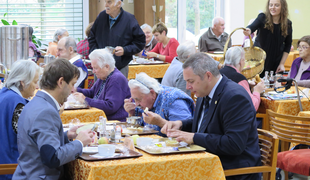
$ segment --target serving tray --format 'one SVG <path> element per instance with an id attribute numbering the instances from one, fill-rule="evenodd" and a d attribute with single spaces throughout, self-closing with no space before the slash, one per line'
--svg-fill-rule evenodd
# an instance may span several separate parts
<path id="1" fill-rule="evenodd" d="M 80 156 L 78 157 L 81 159 L 88 161 L 110 160 L 119 159 L 130 158 L 134 158 L 142 156 L 142 154 L 138 152 L 128 149 L 128 153 L 124 153 L 122 152 L 118 153 L 114 153 L 114 156 L 110 157 L 95 157 L 91 155 L 97 154 L 95 153 L 84 153 Z"/>

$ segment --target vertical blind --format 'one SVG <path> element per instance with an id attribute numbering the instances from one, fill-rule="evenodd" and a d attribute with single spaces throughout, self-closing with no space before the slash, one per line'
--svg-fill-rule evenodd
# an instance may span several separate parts
<path id="1" fill-rule="evenodd" d="M 33 35 L 42 40 L 45 44 L 52 41 L 55 30 L 59 28 L 64 28 L 68 30 L 70 36 L 75 38 L 77 40 L 82 39 L 83 35 L 83 0 L 0 0 L 0 15 L 1 19 L 6 19 L 11 25 L 14 19 L 18 24 L 25 24 L 29 25 L 33 27 L 34 31 Z M 4 17 L 2 16 L 6 13 L 8 14 Z"/>

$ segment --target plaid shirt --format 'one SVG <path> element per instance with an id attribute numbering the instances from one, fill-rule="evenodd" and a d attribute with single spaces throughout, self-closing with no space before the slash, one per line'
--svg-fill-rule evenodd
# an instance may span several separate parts
<path id="1" fill-rule="evenodd" d="M 80 41 L 77 45 L 77 50 L 78 54 L 82 55 L 83 57 L 83 59 L 89 59 L 88 54 L 89 56 L 89 44 L 87 38 L 84 38 L 86 39 Z"/>

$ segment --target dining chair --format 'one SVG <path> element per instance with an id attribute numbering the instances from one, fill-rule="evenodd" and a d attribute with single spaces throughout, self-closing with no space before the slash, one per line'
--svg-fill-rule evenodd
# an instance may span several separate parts
<path id="1" fill-rule="evenodd" d="M 0 175 L 14 174 L 15 171 L 18 164 L 0 164 Z"/>
<path id="2" fill-rule="evenodd" d="M 84 83 L 84 89 L 89 89 L 89 84 L 90 80 L 94 80 L 94 76 L 88 76 Z"/>
<path id="3" fill-rule="evenodd" d="M 226 177 L 227 176 L 232 176 L 245 174 L 262 173 L 263 173 L 263 179 L 266 180 L 274 180 L 275 178 L 276 171 L 277 155 L 279 140 L 277 135 L 269 131 L 261 129 L 257 129 L 258 133 L 259 140 L 259 144 L 261 155 L 261 161 L 262 165 L 261 166 L 249 167 L 233 169 L 225 170 L 224 172 Z"/>
<path id="4" fill-rule="evenodd" d="M 301 174 L 309 176 L 310 174 L 310 165 L 309 161 L 310 157 L 310 150 L 307 149 L 302 151 L 294 150 L 289 152 L 289 144 L 294 143 L 306 145 L 310 146 L 310 118 L 306 117 L 302 117 L 289 115 L 285 115 L 273 112 L 272 110 L 268 109 L 267 112 L 267 117 L 269 121 L 270 125 L 270 131 L 278 135 L 279 139 L 281 142 L 281 153 L 278 154 L 277 167 L 284 170 L 285 174 L 285 179 L 288 180 L 288 171 L 294 173 Z"/>

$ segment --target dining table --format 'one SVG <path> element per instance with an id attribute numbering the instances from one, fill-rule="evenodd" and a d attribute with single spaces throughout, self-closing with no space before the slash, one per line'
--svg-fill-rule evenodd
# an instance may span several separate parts
<path id="1" fill-rule="evenodd" d="M 110 180 L 143 180 L 147 179 L 154 180 L 160 180 L 164 179 L 175 180 L 204 180 L 202 179 L 211 180 L 224 180 L 225 178 L 224 172 L 219 157 L 213 154 L 204 151 L 175 154 L 155 155 L 149 154 L 141 150 L 136 149 L 142 156 L 135 158 L 120 159 L 96 161 L 87 161 L 80 158 L 68 163 L 68 173 L 71 178 L 77 180 L 97 180 L 101 179 Z M 144 137 L 161 138 L 157 135 L 146 135 Z"/>
<path id="2" fill-rule="evenodd" d="M 98 122 L 99 120 L 99 116 L 102 116 L 106 118 L 105 112 L 101 110 L 96 108 L 91 107 L 91 108 L 82 109 L 70 110 L 64 110 L 64 111 L 60 116 L 63 124 L 69 124 L 73 119 L 77 118 L 81 123 L 86 122 Z"/>
<path id="3" fill-rule="evenodd" d="M 163 78 L 167 70 L 170 65 L 170 63 L 162 63 L 160 64 L 131 64 L 129 65 L 128 80 L 136 78 L 136 74 L 139 74 L 140 72 L 144 72 L 148 75 L 153 78 Z"/>

